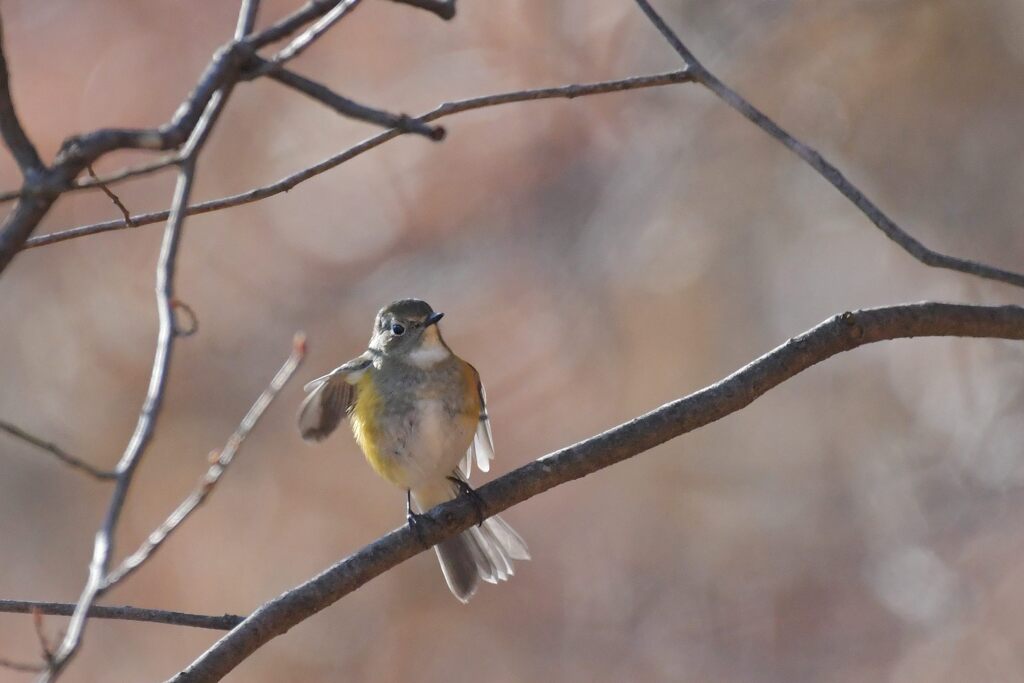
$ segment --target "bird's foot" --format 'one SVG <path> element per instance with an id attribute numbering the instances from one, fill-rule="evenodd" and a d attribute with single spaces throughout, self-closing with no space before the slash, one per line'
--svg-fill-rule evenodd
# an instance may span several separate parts
<path id="1" fill-rule="evenodd" d="M 416 535 L 421 545 L 424 549 L 428 549 L 429 545 L 425 538 L 426 527 L 432 522 L 428 516 L 424 514 L 419 514 L 411 511 L 407 511 L 407 523 L 409 527 Z"/>
<path id="2" fill-rule="evenodd" d="M 486 506 L 483 500 L 471 486 L 460 478 L 450 475 L 447 479 L 458 487 L 459 495 L 468 496 L 471 502 L 474 507 L 477 514 L 477 527 L 481 526 L 486 518 L 485 512 Z"/>

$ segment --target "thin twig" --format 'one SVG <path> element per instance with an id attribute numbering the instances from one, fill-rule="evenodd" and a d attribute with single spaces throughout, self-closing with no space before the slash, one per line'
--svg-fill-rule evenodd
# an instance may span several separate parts
<path id="1" fill-rule="evenodd" d="M 94 179 L 89 177 L 76 179 L 64 192 L 70 192 L 95 189 L 101 185 L 110 185 L 131 178 L 149 174 L 175 165 L 181 161 L 178 154 L 169 154 L 151 162 L 127 167 L 113 173 Z M 29 196 L 23 189 L 0 192 L 0 203 L 6 202 Z"/>
<path id="2" fill-rule="evenodd" d="M 551 99 L 565 99 L 684 83 L 692 80 L 686 69 L 667 73 L 616 80 L 503 93 L 445 103 L 431 111 L 416 117 L 419 121 L 430 122 L 451 115 L 482 108 L 521 102 Z M 257 201 L 288 191 L 303 182 L 402 135 L 400 130 L 389 130 L 374 136 L 320 162 L 270 184 L 252 189 L 245 192 L 195 204 L 188 208 L 188 215 L 207 213 Z M 115 220 L 75 227 L 31 238 L 25 245 L 26 250 L 84 236 L 127 228 L 123 220 Z M 137 226 L 160 222 L 167 218 L 167 210 L 131 216 Z"/>
<path id="3" fill-rule="evenodd" d="M 132 221 L 130 213 L 117 195 L 103 182 L 99 178 L 93 169 L 91 164 L 87 164 L 86 169 L 90 177 L 94 182 L 115 205 L 121 212 L 124 218 L 127 227 L 136 227 Z"/>
<path id="4" fill-rule="evenodd" d="M 404 114 L 397 114 L 358 103 L 335 92 L 323 84 L 286 69 L 272 69 L 265 74 L 269 78 L 306 95 L 329 107 L 339 114 L 353 119 L 367 122 L 386 128 L 396 128 L 405 133 L 416 133 L 437 141 L 444 140 L 445 130 L 440 126 L 430 126 L 423 122 Z"/>
<path id="5" fill-rule="evenodd" d="M 8 422 L 0 420 L 0 429 L 15 437 L 20 439 L 52 455 L 65 464 L 73 468 L 88 474 L 93 477 L 100 480 L 109 480 L 116 479 L 117 475 L 113 472 L 100 469 L 70 454 L 55 444 L 35 436 Z"/>
<path id="6" fill-rule="evenodd" d="M 179 299 L 172 300 L 172 306 L 175 312 L 174 333 L 176 337 L 188 337 L 197 333 L 199 329 L 199 323 L 198 318 L 194 310 L 187 304 Z M 178 311 L 183 312 L 187 320 L 187 324 L 183 326 L 178 323 L 177 316 Z"/>
<path id="7" fill-rule="evenodd" d="M 53 648 L 45 632 L 43 614 L 40 610 L 34 609 L 31 613 L 34 628 L 41 651 L 42 658 L 45 663 L 47 668 L 53 667 L 54 657 Z"/>
<path id="8" fill-rule="evenodd" d="M 135 621 L 218 630 L 228 630 L 242 621 L 244 617 L 229 614 L 219 615 L 208 615 L 125 606 L 109 606 L 93 605 L 89 611 L 89 618 Z M 47 615 L 70 616 L 74 613 L 76 607 L 75 603 L 64 603 L 11 600 L 0 600 L 0 613 L 17 613 L 30 614 L 34 612 Z"/>
<path id="9" fill-rule="evenodd" d="M 848 312 L 835 316 L 787 342 L 716 383 L 595 436 L 533 461 L 477 489 L 486 518 L 550 489 L 598 471 L 646 451 L 662 443 L 737 412 L 779 384 L 823 360 L 864 345 L 885 340 L 925 336 L 985 337 L 1024 340 L 1024 306 L 993 307 L 934 303 L 919 303 Z M 375 577 L 433 545 L 467 529 L 479 521 L 478 502 L 465 495 L 426 512 L 431 521 L 414 531 L 407 525 L 380 538 L 306 582 L 265 603 L 169 682 L 174 683 L 209 683 L 219 680 L 264 644 L 347 595 Z"/>
<path id="10" fill-rule="evenodd" d="M 862 192 L 836 167 L 815 150 L 798 140 L 711 73 L 682 42 L 678 36 L 646 0 L 633 0 L 672 47 L 682 58 L 696 80 L 709 89 L 727 104 L 797 155 L 850 201 L 877 227 L 889 238 L 917 260 L 928 266 L 956 271 L 1024 288 L 1024 274 L 996 268 L 982 263 L 943 254 L 927 247 L 899 226 Z"/>
<path id="11" fill-rule="evenodd" d="M 304 51 L 324 33 L 358 6 L 362 0 L 343 0 L 277 53 L 269 62 L 270 69 L 279 66 L 296 57 Z"/>
<path id="12" fill-rule="evenodd" d="M 227 469 L 244 441 L 268 407 L 299 366 L 304 356 L 306 347 L 305 335 L 296 333 L 291 354 L 247 413 L 220 453 L 212 454 L 214 461 L 193 490 L 166 519 L 163 523 L 152 532 L 136 551 L 127 557 L 106 578 L 105 589 L 126 578 L 152 556 L 169 536 L 205 501 Z"/>
<path id="13" fill-rule="evenodd" d="M 47 666 L 45 663 L 28 663 L 20 662 L 4 658 L 0 658 L 0 667 L 14 671 L 25 673 L 38 673 L 46 670 Z"/>

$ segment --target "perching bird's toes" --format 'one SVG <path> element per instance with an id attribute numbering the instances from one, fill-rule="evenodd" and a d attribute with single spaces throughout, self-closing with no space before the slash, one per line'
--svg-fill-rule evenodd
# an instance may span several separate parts
<path id="1" fill-rule="evenodd" d="M 486 505 L 483 500 L 471 486 L 460 478 L 453 476 L 448 476 L 448 480 L 455 484 L 458 489 L 459 495 L 463 495 L 468 496 L 476 511 L 478 520 L 476 526 L 481 527 L 486 518 Z"/>

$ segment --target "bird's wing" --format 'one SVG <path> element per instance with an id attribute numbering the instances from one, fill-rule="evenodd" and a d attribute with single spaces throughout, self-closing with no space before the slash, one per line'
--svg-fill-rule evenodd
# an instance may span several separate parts
<path id="1" fill-rule="evenodd" d="M 355 398 L 355 383 L 372 364 L 372 356 L 367 352 L 335 369 L 330 373 L 308 383 L 304 388 L 308 395 L 300 406 L 298 419 L 299 431 L 304 440 L 319 441 L 327 437 L 338 425 L 344 416 L 351 411 Z"/>
<path id="2" fill-rule="evenodd" d="M 472 442 L 460 467 L 463 475 L 467 478 L 471 475 L 473 461 L 475 460 L 478 468 L 484 472 L 489 471 L 491 461 L 495 456 L 486 398 L 486 392 L 477 374 L 477 387 L 480 403 L 480 411 L 478 424 Z"/>

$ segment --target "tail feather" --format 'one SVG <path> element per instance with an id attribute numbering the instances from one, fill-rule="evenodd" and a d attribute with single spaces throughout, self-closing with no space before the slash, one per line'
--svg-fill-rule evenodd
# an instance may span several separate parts
<path id="1" fill-rule="evenodd" d="M 496 516 L 485 520 L 482 526 L 472 528 L 455 537 L 441 542 L 435 548 L 447 584 L 457 599 L 465 604 L 475 593 L 481 579 L 489 583 L 495 583 L 506 580 L 514 574 L 513 560 L 529 560 L 530 556 L 524 541 L 504 520 Z M 417 507 L 421 512 L 441 503 L 454 499 L 457 495 L 457 489 L 446 480 L 443 485 L 413 490 L 412 495 Z"/>

